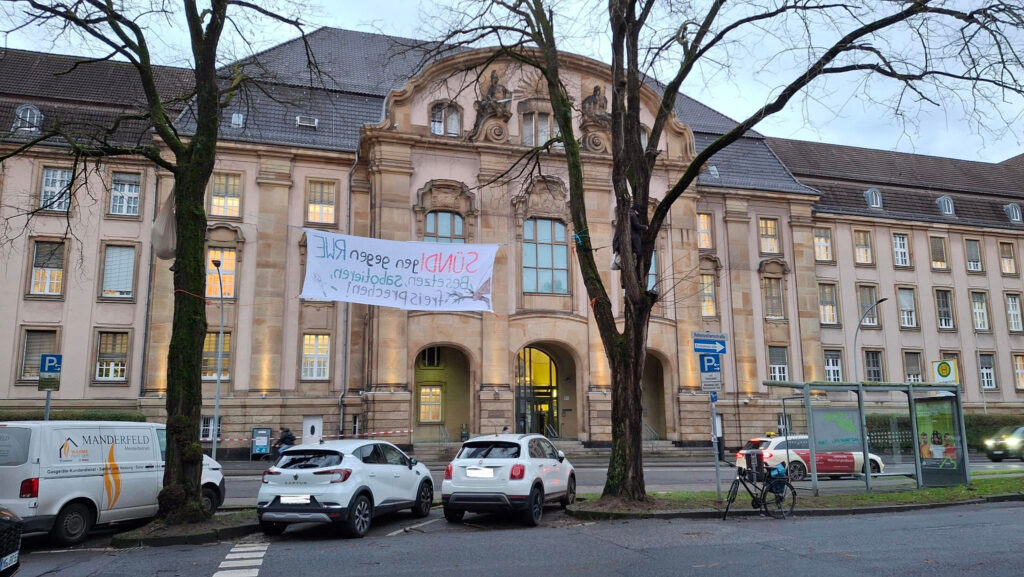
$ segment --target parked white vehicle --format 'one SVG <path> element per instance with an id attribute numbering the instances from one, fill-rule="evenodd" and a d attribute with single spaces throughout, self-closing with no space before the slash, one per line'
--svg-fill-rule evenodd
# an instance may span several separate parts
<path id="1" fill-rule="evenodd" d="M 54 539 L 63 544 L 73 544 L 83 540 L 93 525 L 152 517 L 158 510 L 157 497 L 162 487 L 166 441 L 165 424 L 135 422 L 62 421 L 0 422 L 0 506 L 12 511 L 24 520 L 24 533 L 49 532 Z M 214 510 L 224 501 L 225 491 L 220 464 L 205 456 L 202 478 L 203 496 L 209 508 Z"/>
<path id="2" fill-rule="evenodd" d="M 788 462 L 787 468 L 792 481 L 801 481 L 810 477 L 810 457 L 808 436 L 804 435 L 792 435 L 788 437 L 782 436 L 758 437 L 750 440 L 736 453 L 737 467 L 744 467 L 747 451 L 759 450 L 763 453 L 766 466 L 771 468 Z M 863 451 L 829 451 L 817 450 L 816 454 L 817 470 L 818 474 L 834 478 L 862 473 L 864 465 Z M 884 464 L 880 456 L 869 453 L 871 474 L 881 474 L 884 470 Z"/>
<path id="3" fill-rule="evenodd" d="M 347 537 L 362 537 L 367 533 L 375 515 L 410 508 L 416 517 L 427 517 L 432 506 L 434 491 L 429 470 L 388 442 L 356 439 L 323 442 L 315 445 L 297 445 L 283 451 L 277 463 L 265 471 L 257 500 L 257 514 L 261 530 L 267 535 L 280 535 L 290 523 L 328 523 L 338 525 Z"/>
<path id="4" fill-rule="evenodd" d="M 446 468 L 442 485 L 442 498 L 445 517 L 450 522 L 461 522 L 466 511 L 479 512 L 508 510 L 521 512 L 524 524 L 535 526 L 540 523 L 545 502 L 557 502 L 564 508 L 573 503 L 576 495 L 576 481 L 572 465 L 558 449 L 544 436 L 532 434 L 502 434 L 477 437 L 465 442 L 457 456 Z"/>

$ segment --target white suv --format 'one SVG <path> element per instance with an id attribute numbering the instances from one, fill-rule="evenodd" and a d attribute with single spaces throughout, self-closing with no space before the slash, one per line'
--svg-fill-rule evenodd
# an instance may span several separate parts
<path id="1" fill-rule="evenodd" d="M 312 445 L 298 445 L 284 451 L 276 464 L 265 471 L 258 495 L 257 514 L 261 530 L 268 535 L 279 535 L 292 523 L 329 523 L 338 525 L 348 537 L 363 537 L 369 529 L 374 515 L 409 508 L 417 518 L 429 515 L 433 500 L 433 488 L 429 470 L 390 443 L 370 440 L 341 440 Z"/>
<path id="2" fill-rule="evenodd" d="M 522 512 L 523 523 L 535 527 L 541 521 L 544 503 L 556 501 L 564 508 L 573 503 L 576 495 L 576 480 L 572 466 L 545 436 L 528 434 L 502 434 L 477 437 L 465 442 L 456 458 L 446 468 L 442 485 L 442 497 L 445 518 L 450 522 L 460 522 L 466 511 L 476 512 L 510 510 Z"/>

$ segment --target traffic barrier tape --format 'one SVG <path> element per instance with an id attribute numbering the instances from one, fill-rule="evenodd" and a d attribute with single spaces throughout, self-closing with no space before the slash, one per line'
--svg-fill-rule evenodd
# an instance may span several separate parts
<path id="1" fill-rule="evenodd" d="M 318 436 L 323 439 L 344 438 L 357 438 L 377 436 L 397 435 L 400 434 L 413 433 L 414 429 L 402 429 L 398 430 L 379 431 L 366 433 L 361 433 L 357 435 L 324 435 Z M 254 440 L 251 438 L 218 438 L 217 442 L 248 442 Z M 199 439 L 202 442 L 210 442 L 214 438 L 204 437 Z M 271 441 L 277 441 L 279 438 L 267 437 Z M 304 437 L 296 436 L 295 439 L 299 440 Z"/>

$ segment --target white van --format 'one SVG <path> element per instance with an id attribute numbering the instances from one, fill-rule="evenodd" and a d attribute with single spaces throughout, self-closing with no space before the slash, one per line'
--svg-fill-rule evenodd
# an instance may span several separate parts
<path id="1" fill-rule="evenodd" d="M 61 544 L 72 544 L 83 540 L 93 524 L 116 522 L 150 517 L 156 514 L 158 508 L 157 497 L 162 487 L 166 441 L 165 424 L 138 422 L 57 421 L 0 422 L 0 504 L 24 519 L 23 533 L 48 532 Z M 204 455 L 202 482 L 204 502 L 214 511 L 225 499 L 224 483 L 220 465 Z"/>

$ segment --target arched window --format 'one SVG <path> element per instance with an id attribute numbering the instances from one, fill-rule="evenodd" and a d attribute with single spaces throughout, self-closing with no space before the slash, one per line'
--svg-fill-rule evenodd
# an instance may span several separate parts
<path id="1" fill-rule="evenodd" d="M 1010 221 L 1018 223 L 1022 222 L 1022 213 L 1020 205 L 1016 203 L 1011 203 L 1004 206 L 1004 210 L 1006 213 Z"/>
<path id="2" fill-rule="evenodd" d="M 444 211 L 432 211 L 426 215 L 423 242 L 448 243 L 453 243 L 464 244 L 466 241 L 464 233 L 463 218 L 460 214 L 454 212 Z"/>
<path id="3" fill-rule="evenodd" d="M 566 225 L 558 220 L 535 218 L 524 222 L 522 249 L 522 257 L 523 293 L 568 294 L 568 246 L 566 242 Z"/>
<path id="4" fill-rule="evenodd" d="M 12 127 L 12 131 L 33 132 L 38 132 L 42 125 L 43 120 L 43 116 L 37 107 L 28 104 L 19 106 L 16 110 L 14 123 Z"/>
<path id="5" fill-rule="evenodd" d="M 947 196 L 943 196 L 937 200 L 940 210 L 942 214 L 947 216 L 951 216 L 955 215 L 954 203 L 951 197 Z"/>
<path id="6" fill-rule="evenodd" d="M 882 208 L 882 199 L 880 190 L 876 188 L 870 188 L 864 193 L 868 206 L 872 208 Z"/>
<path id="7" fill-rule="evenodd" d="M 431 108 L 430 129 L 431 133 L 435 135 L 453 137 L 459 137 L 461 134 L 461 116 L 458 107 L 451 103 L 437 103 Z"/>

